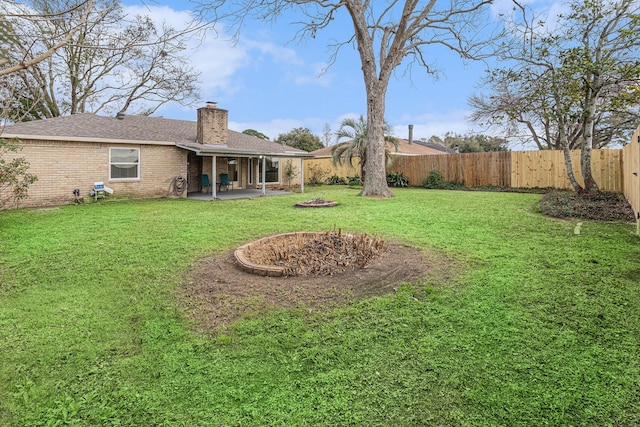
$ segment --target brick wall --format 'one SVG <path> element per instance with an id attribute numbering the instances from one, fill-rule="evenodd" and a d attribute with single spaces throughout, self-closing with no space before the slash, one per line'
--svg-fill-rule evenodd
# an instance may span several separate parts
<path id="1" fill-rule="evenodd" d="M 176 196 L 169 194 L 173 178 L 177 176 L 187 177 L 187 152 L 174 146 L 123 144 L 111 144 L 47 141 L 23 140 L 18 144 L 23 148 L 14 157 L 24 157 L 30 164 L 29 172 L 35 174 L 39 180 L 29 188 L 29 197 L 19 202 L 19 207 L 38 206 L 51 206 L 74 202 L 73 190 L 79 188 L 82 196 L 87 198 L 94 182 L 101 181 L 114 190 L 113 197 L 153 197 Z M 130 180 L 109 180 L 109 151 L 110 147 L 119 148 L 140 148 L 140 179 Z M 7 203 L 6 208 L 16 206 L 12 203 Z M 186 197 L 186 191 L 181 195 Z"/>

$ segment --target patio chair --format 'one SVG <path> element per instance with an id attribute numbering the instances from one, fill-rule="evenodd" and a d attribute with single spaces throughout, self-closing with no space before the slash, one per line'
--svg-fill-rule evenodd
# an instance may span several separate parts
<path id="1" fill-rule="evenodd" d="M 233 182 L 229 180 L 229 175 L 225 173 L 222 174 L 220 174 L 220 187 L 218 188 L 222 189 L 222 187 L 225 187 L 225 191 L 228 191 L 230 186 L 232 191 L 233 189 Z"/>
<path id="2" fill-rule="evenodd" d="M 210 191 L 211 189 L 211 184 L 209 180 L 209 176 L 207 174 L 203 174 L 201 177 L 202 185 L 202 192 L 207 193 L 209 189 Z"/>

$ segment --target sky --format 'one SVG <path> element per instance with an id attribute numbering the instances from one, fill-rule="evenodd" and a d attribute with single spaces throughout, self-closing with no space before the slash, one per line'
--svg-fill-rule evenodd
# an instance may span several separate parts
<path id="1" fill-rule="evenodd" d="M 247 21 L 240 31 L 239 40 L 231 41 L 231 28 L 218 24 L 216 32 L 210 31 L 204 39 L 193 39 L 187 53 L 192 59 L 193 66 L 200 71 L 201 102 L 193 108 L 185 108 L 175 104 L 161 107 L 154 115 L 178 119 L 195 120 L 197 107 L 204 106 L 207 101 L 217 102 L 218 107 L 229 111 L 229 128 L 240 132 L 246 129 L 256 129 L 273 139 L 298 127 L 308 128 L 315 134 L 321 137 L 326 123 L 334 132 L 344 118 L 366 116 L 366 99 L 360 61 L 354 47 L 348 45 L 340 51 L 335 62 L 328 67 L 330 52 L 327 47 L 334 40 L 343 40 L 352 28 L 348 19 L 338 17 L 329 27 L 319 32 L 316 38 L 299 43 L 293 39 L 298 28 L 292 24 L 293 18 L 289 16 L 274 24 L 257 21 Z M 484 131 L 468 119 L 470 112 L 467 102 L 469 96 L 480 91 L 479 84 L 487 66 L 479 62 L 463 62 L 455 53 L 436 45 L 429 47 L 430 61 L 441 71 L 436 79 L 419 66 L 408 70 L 400 66 L 390 82 L 387 94 L 385 118 L 397 138 L 408 138 L 408 125 L 414 125 L 413 137 L 419 139 L 434 136 L 444 137 L 447 132 L 462 134 Z M 177 27 L 188 18 L 190 2 L 175 0 L 123 0 L 129 13 L 150 15 L 155 20 L 163 20 Z"/>

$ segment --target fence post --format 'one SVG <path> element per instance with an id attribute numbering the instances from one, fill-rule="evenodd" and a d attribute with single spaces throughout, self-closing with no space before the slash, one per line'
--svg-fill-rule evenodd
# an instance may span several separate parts
<path id="1" fill-rule="evenodd" d="M 635 142 L 638 148 L 637 150 L 638 170 L 636 173 L 637 187 L 637 195 L 636 193 L 638 203 L 636 204 L 639 205 L 635 207 L 636 221 L 636 234 L 640 237 L 640 125 L 634 134 Z M 632 140 L 632 145 L 634 142 Z"/>

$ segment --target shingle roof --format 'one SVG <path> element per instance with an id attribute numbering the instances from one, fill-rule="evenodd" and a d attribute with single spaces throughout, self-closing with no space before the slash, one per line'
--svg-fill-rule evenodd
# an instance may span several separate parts
<path id="1" fill-rule="evenodd" d="M 195 122 L 144 116 L 126 116 L 122 119 L 111 117 L 100 116 L 90 113 L 81 113 L 73 115 L 13 124 L 4 129 L 3 135 L 8 136 L 17 135 L 22 138 L 35 137 L 42 139 L 53 137 L 57 139 L 64 138 L 71 138 L 75 140 L 85 139 L 89 141 L 98 140 L 160 142 L 184 142 L 195 141 L 196 131 L 196 126 Z"/>
<path id="2" fill-rule="evenodd" d="M 299 157 L 313 157 L 308 152 L 231 130 L 228 131 L 228 143 L 224 145 L 205 145 L 196 143 L 197 125 L 195 121 L 181 120 L 144 116 L 125 116 L 121 118 L 100 116 L 90 113 L 81 113 L 74 115 L 20 123 L 7 126 L 2 133 L 2 137 L 15 137 L 25 139 L 46 139 L 97 142 L 156 144 L 174 145 L 204 154 L 236 154 L 273 155 Z"/>
<path id="3" fill-rule="evenodd" d="M 430 144 L 431 146 L 427 146 L 423 143 L 418 143 L 414 140 L 410 145 L 407 140 L 401 139 L 396 139 L 398 143 L 398 150 L 396 151 L 394 146 L 387 141 L 386 146 L 387 150 L 392 154 L 399 155 L 420 155 L 443 154 L 447 154 L 447 147 L 439 147 L 433 146 L 435 144 Z M 336 146 L 329 146 L 310 152 L 318 157 L 331 157 L 332 155 L 331 151 Z"/>

